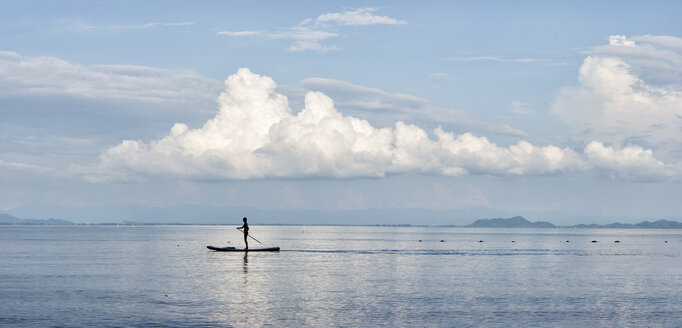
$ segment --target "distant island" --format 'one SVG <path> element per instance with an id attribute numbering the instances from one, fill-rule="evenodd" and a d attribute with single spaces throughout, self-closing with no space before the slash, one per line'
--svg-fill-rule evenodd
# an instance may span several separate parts
<path id="1" fill-rule="evenodd" d="M 74 223 L 63 219 L 56 219 L 52 218 L 48 219 L 22 219 L 6 214 L 0 214 L 0 225 L 74 225 Z"/>
<path id="2" fill-rule="evenodd" d="M 515 228 L 557 228 L 554 224 L 544 221 L 531 222 L 520 216 L 516 216 L 508 219 L 501 218 L 485 219 L 481 219 L 477 220 L 471 224 L 465 227 L 492 227 Z"/>

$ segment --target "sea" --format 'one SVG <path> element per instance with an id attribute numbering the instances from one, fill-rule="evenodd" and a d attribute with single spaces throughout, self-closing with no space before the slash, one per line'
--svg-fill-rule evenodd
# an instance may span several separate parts
<path id="1" fill-rule="evenodd" d="M 226 253 L 207 250 L 206 245 L 243 247 L 243 237 L 234 226 L 140 226 L 134 225 L 0 226 L 0 327 L 470 327 L 682 327 L 682 230 L 594 229 L 526 229 L 439 227 L 345 226 L 251 226 L 250 234 L 264 245 L 251 239 L 249 247 L 280 246 L 281 252 Z"/>

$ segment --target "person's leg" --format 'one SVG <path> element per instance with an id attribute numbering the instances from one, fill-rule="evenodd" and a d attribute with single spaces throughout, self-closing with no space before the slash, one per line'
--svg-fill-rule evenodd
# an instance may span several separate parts
<path id="1" fill-rule="evenodd" d="M 248 241 L 247 234 L 244 234 L 244 239 L 246 247 L 247 250 L 248 248 Z"/>

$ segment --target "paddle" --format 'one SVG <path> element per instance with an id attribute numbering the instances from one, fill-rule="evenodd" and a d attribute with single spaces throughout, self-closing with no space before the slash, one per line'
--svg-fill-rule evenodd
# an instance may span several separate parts
<path id="1" fill-rule="evenodd" d="M 248 234 L 247 234 L 248 237 L 252 239 L 261 244 L 264 244 L 250 235 Z M 237 227 L 238 230 L 240 230 L 243 228 L 241 227 Z"/>

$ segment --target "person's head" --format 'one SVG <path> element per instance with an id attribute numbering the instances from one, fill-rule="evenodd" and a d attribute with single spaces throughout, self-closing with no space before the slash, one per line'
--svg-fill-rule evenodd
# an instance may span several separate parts
<path id="1" fill-rule="evenodd" d="M 247 218 L 245 216 L 243 219 L 243 222 L 247 222 Z"/>

